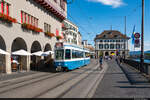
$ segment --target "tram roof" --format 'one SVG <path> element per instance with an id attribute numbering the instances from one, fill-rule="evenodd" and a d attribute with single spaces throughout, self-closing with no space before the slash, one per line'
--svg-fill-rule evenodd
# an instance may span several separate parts
<path id="1" fill-rule="evenodd" d="M 76 48 L 82 50 L 86 52 L 90 52 L 89 51 L 88 49 L 83 47 L 84 46 L 80 46 L 72 44 L 64 44 L 64 47 Z"/>

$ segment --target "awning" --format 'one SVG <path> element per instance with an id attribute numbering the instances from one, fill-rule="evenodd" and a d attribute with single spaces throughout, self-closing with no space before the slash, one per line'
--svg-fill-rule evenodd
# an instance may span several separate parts
<path id="1" fill-rule="evenodd" d="M 42 56 L 43 52 L 41 51 L 36 52 L 32 53 L 32 55 L 38 56 Z"/>
<path id="2" fill-rule="evenodd" d="M 39 56 L 47 56 L 54 53 L 53 51 L 47 51 L 45 52 L 40 51 L 32 53 L 32 55 Z"/>
<path id="3" fill-rule="evenodd" d="M 51 54 L 55 54 L 54 53 L 53 51 L 45 51 L 47 52 L 43 52 L 42 56 L 47 56 Z"/>
<path id="4" fill-rule="evenodd" d="M 1 49 L 0 50 L 0 54 L 9 55 L 11 55 L 9 53 Z"/>
<path id="5" fill-rule="evenodd" d="M 19 50 L 11 53 L 13 54 L 11 55 L 17 55 L 24 56 L 28 56 L 32 55 L 32 54 L 24 50 Z"/>

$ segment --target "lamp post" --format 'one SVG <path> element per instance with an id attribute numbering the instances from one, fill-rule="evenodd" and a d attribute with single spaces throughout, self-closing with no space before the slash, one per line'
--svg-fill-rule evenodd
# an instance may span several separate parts
<path id="1" fill-rule="evenodd" d="M 142 18 L 141 31 L 141 57 L 140 61 L 141 59 L 140 66 L 140 71 L 144 72 L 143 71 L 143 67 L 144 61 L 144 0 L 142 0 Z"/>

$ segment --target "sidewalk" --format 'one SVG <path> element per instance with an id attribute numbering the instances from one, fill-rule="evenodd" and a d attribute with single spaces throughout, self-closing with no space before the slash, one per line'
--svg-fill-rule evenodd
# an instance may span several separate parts
<path id="1" fill-rule="evenodd" d="M 138 72 L 131 67 L 128 66 L 123 64 L 124 65 L 118 66 L 115 60 L 111 60 L 113 61 L 107 61 L 108 67 L 108 68 L 102 80 L 98 86 L 94 96 L 92 97 L 97 98 L 150 98 L 150 92 L 149 94 L 150 88 L 150 83 L 148 83 L 148 80 Z"/>
<path id="2" fill-rule="evenodd" d="M 12 72 L 12 74 L 2 74 L 1 72 L 0 77 L 0 81 L 4 81 L 17 78 L 29 75 L 35 74 L 38 73 L 34 71 L 30 71 L 28 72 Z"/>

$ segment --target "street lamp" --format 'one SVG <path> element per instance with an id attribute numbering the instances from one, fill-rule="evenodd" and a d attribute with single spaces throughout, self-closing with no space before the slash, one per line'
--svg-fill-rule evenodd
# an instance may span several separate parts
<path id="1" fill-rule="evenodd" d="M 143 72 L 143 68 L 144 60 L 144 0 L 142 0 L 142 18 L 141 31 L 141 57 L 140 70 L 141 71 Z"/>

